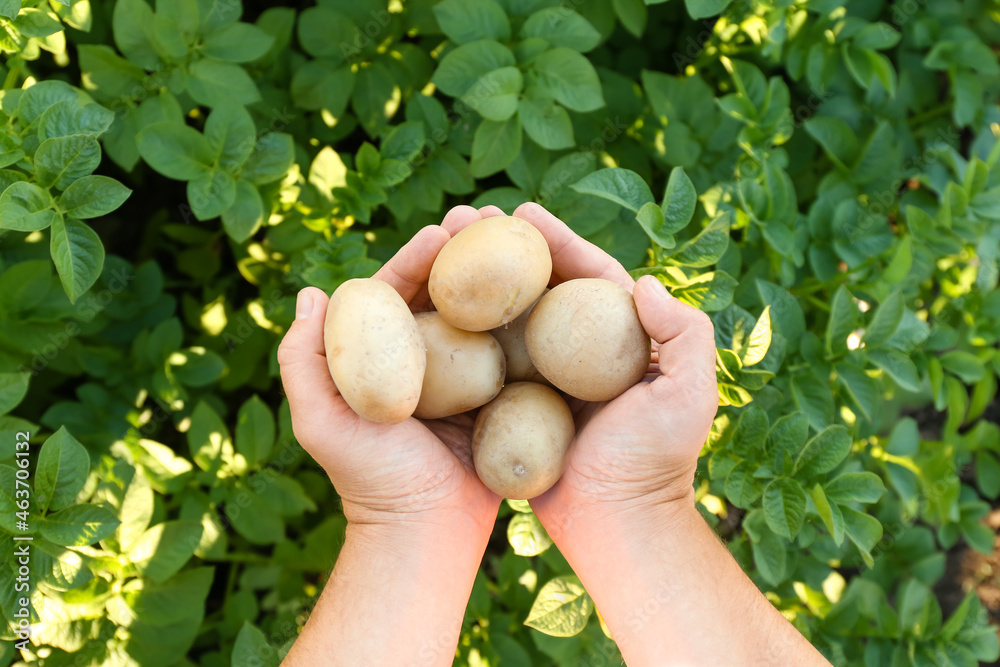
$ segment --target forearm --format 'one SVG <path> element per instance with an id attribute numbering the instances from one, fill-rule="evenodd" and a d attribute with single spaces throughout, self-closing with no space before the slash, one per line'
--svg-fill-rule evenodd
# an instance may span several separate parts
<path id="1" fill-rule="evenodd" d="M 468 516 L 459 516 L 430 525 L 349 525 L 345 542 L 331 577 L 299 638 L 295 643 L 284 664 L 289 667 L 378 665 L 427 666 L 452 664 L 465 610 L 489 535 Z"/>
<path id="2" fill-rule="evenodd" d="M 554 540 L 594 600 L 630 667 L 677 665 L 829 665 L 813 646 L 784 618 L 756 588 L 690 502 L 680 506 L 652 506 L 595 518 L 580 509 L 568 524 L 555 530 Z"/>

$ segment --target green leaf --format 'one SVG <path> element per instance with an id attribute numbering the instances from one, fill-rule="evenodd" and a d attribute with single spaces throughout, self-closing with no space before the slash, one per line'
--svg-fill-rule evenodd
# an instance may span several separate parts
<path id="1" fill-rule="evenodd" d="M 155 508 L 154 494 L 152 486 L 144 473 L 135 469 L 118 503 L 120 510 L 119 516 L 121 523 L 118 527 L 116 537 L 122 554 L 131 550 L 148 527 L 152 519 Z"/>
<path id="2" fill-rule="evenodd" d="M 747 461 L 741 461 L 732 469 L 726 479 L 724 490 L 727 498 L 737 507 L 748 510 L 762 495 L 764 488 L 764 481 L 754 477 L 756 466 Z"/>
<path id="3" fill-rule="evenodd" d="M 870 554 L 871 550 L 875 547 L 882 538 L 883 530 L 882 524 L 874 517 L 847 507 L 841 507 L 845 523 L 845 530 L 849 538 L 858 548 L 867 564 L 871 567 L 874 562 Z"/>
<path id="4" fill-rule="evenodd" d="M 248 181 L 241 178 L 236 184 L 236 194 L 234 204 L 222 213 L 223 226 L 227 234 L 238 243 L 242 243 L 251 237 L 265 222 L 265 212 L 263 202 L 257 187 Z"/>
<path id="5" fill-rule="evenodd" d="M 745 367 L 755 365 L 763 360 L 770 346 L 772 336 L 770 314 L 770 306 L 766 305 L 760 316 L 757 320 L 747 342 L 740 352 L 741 359 Z"/>
<path id="6" fill-rule="evenodd" d="M 515 67 L 504 67 L 485 74 L 478 78 L 460 99 L 486 119 L 497 121 L 502 121 L 511 117 L 518 110 L 518 98 L 523 85 L 523 80 L 520 70 Z"/>
<path id="7" fill-rule="evenodd" d="M 841 169 L 848 170 L 848 164 L 853 164 L 859 152 L 859 148 L 855 132 L 840 118 L 819 116 L 811 118 L 804 123 L 806 131 L 819 144 L 830 159 Z"/>
<path id="8" fill-rule="evenodd" d="M 1000 495 L 1000 462 L 994 454 L 984 450 L 980 450 L 976 454 L 975 469 L 976 483 L 983 495 L 988 498 L 995 499 Z"/>
<path id="9" fill-rule="evenodd" d="M 142 575 L 158 582 L 163 582 L 178 572 L 191 557 L 201 541 L 203 528 L 200 522 L 189 520 L 162 522 L 146 530 L 128 553 L 128 557 Z"/>
<path id="10" fill-rule="evenodd" d="M 187 438 L 192 458 L 200 469 L 214 473 L 221 466 L 223 455 L 226 450 L 232 451 L 232 445 L 228 428 L 215 411 L 206 402 L 199 402 L 191 415 L 191 424 L 187 432 Z"/>
<path id="11" fill-rule="evenodd" d="M 810 491 L 810 495 L 820 517 L 834 541 L 838 546 L 842 544 L 845 536 L 845 527 L 843 515 L 838 505 L 831 503 L 820 484 L 816 483 Z"/>
<path id="12" fill-rule="evenodd" d="M 532 140 L 539 145 L 549 150 L 557 150 L 574 147 L 574 131 L 568 112 L 561 106 L 549 99 L 527 95 L 518 102 L 518 112 L 525 131 Z"/>
<path id="13" fill-rule="evenodd" d="M 593 195 L 616 203 L 634 212 L 638 212 L 645 204 L 653 202 L 653 197 L 649 187 L 639 175 L 631 170 L 619 168 L 605 168 L 592 173 L 573 184 L 571 188 L 580 193 Z"/>
<path id="14" fill-rule="evenodd" d="M 505 169 L 520 153 L 522 141 L 522 130 L 519 117 L 515 115 L 504 121 L 485 120 L 481 122 L 474 136 L 470 166 L 472 175 L 477 178 L 483 178 Z"/>
<path id="15" fill-rule="evenodd" d="M 267 459 L 275 440 L 275 422 L 271 411 L 263 401 L 255 394 L 241 405 L 238 413 L 235 440 L 236 451 L 246 459 L 247 465 L 252 467 L 262 463 Z"/>
<path id="16" fill-rule="evenodd" d="M 221 28 L 205 35 L 202 52 L 211 57 L 224 61 L 238 63 L 251 62 L 260 58 L 269 51 L 274 42 L 274 38 L 259 27 L 248 23 L 237 22 Z"/>
<path id="17" fill-rule="evenodd" d="M 510 520 L 507 530 L 507 537 L 515 554 L 527 557 L 536 556 L 546 551 L 553 543 L 542 525 L 533 513 L 516 513 Z"/>
<path id="18" fill-rule="evenodd" d="M 793 473 L 807 476 L 824 474 L 832 470 L 846 458 L 852 446 L 852 437 L 845 427 L 838 424 L 825 429 L 807 442 L 800 452 L 796 460 Z"/>
<path id="19" fill-rule="evenodd" d="M 334 118 L 340 118 L 349 104 L 355 83 L 355 75 L 349 66 L 334 66 L 324 59 L 305 62 L 295 73 L 292 78 L 290 92 L 295 104 L 307 110 L 323 109 Z"/>
<path id="20" fill-rule="evenodd" d="M 257 139 L 256 127 L 249 113 L 242 104 L 227 102 L 217 106 L 209 115 L 204 127 L 204 137 L 218 161 L 220 167 L 231 173 L 235 173 L 247 160 L 254 151 Z"/>
<path id="21" fill-rule="evenodd" d="M 216 155 L 207 139 L 202 134 L 190 127 L 167 122 L 159 122 L 146 127 L 137 134 L 136 141 L 139 152 L 143 159 L 158 172 L 172 179 L 184 181 L 194 179 L 211 167 L 216 159 Z"/>
<path id="22" fill-rule="evenodd" d="M 259 667 L 280 667 L 281 661 L 279 652 L 269 644 L 267 638 L 263 632 L 245 620 L 236 638 L 232 653 L 232 667 L 240 667 L 246 665 L 255 665 Z"/>
<path id="23" fill-rule="evenodd" d="M 763 577 L 773 586 L 778 586 L 787 576 L 786 572 L 788 555 L 788 547 L 784 541 L 773 533 L 767 532 L 759 540 L 751 541 L 751 547 L 755 564 Z"/>
<path id="24" fill-rule="evenodd" d="M 980 360 L 977 356 L 971 353 L 960 350 L 953 350 L 942 355 L 939 359 L 943 368 L 960 378 L 963 382 L 970 385 L 982 379 L 986 371 L 984 362 Z"/>
<path id="25" fill-rule="evenodd" d="M 112 512 L 101 506 L 89 504 L 77 504 L 48 515 L 39 523 L 40 534 L 53 543 L 63 546 L 88 546 L 111 535 L 119 525 L 119 521 Z"/>
<path id="26" fill-rule="evenodd" d="M 101 272 L 104 262 L 105 250 L 97 234 L 86 224 L 73 219 L 64 221 L 57 217 L 51 225 L 50 252 L 65 292 L 73 303 L 94 284 Z"/>
<path id="27" fill-rule="evenodd" d="M 520 33 L 522 38 L 543 38 L 555 47 L 565 47 L 584 53 L 596 47 L 601 42 L 601 35 L 586 19 L 576 12 L 564 7 L 546 7 L 534 13 L 525 21 Z"/>
<path id="28" fill-rule="evenodd" d="M 240 174 L 241 178 L 255 184 L 259 185 L 273 182 L 284 178 L 294 162 L 294 144 L 292 136 L 286 133 L 271 132 L 263 135 L 258 139 L 250 157 L 244 165 Z"/>
<path id="29" fill-rule="evenodd" d="M 34 481 L 35 499 L 39 511 L 58 510 L 74 502 L 86 483 L 90 468 L 90 458 L 85 448 L 63 426 L 44 442 L 38 457 Z"/>
<path id="30" fill-rule="evenodd" d="M 241 483 L 227 494 L 227 513 L 234 529 L 253 544 L 262 545 L 279 543 L 285 539 L 285 527 L 283 519 L 269 505 L 262 496 L 249 487 Z"/>
<path id="31" fill-rule="evenodd" d="M 778 535 L 791 539 L 797 535 L 802 525 L 805 516 L 806 500 L 806 494 L 800 483 L 794 479 L 782 477 L 774 480 L 768 484 L 764 491 L 763 502 L 764 515 L 768 526 Z"/>
<path id="32" fill-rule="evenodd" d="M 910 391 L 920 391 L 920 379 L 916 366 L 910 357 L 895 349 L 889 348 L 870 349 L 867 353 L 870 360 L 887 374 L 903 388 Z"/>
<path id="33" fill-rule="evenodd" d="M 884 484 L 879 476 L 870 472 L 847 472 L 836 477 L 825 484 L 824 489 L 826 494 L 832 502 L 839 503 L 855 502 L 868 503 L 877 502 L 886 491 Z"/>
<path id="34" fill-rule="evenodd" d="M 212 108 L 230 102 L 246 105 L 256 102 L 261 98 L 256 85 L 244 68 L 238 65 L 206 58 L 194 62 L 189 68 L 188 91 L 196 102 Z"/>
<path id="35" fill-rule="evenodd" d="M 539 86 L 549 95 L 564 106 L 572 110 L 580 112 L 593 111 L 605 105 L 598 75 L 590 61 L 578 52 L 565 47 L 557 47 L 545 52 L 535 59 L 533 66 L 538 75 Z"/>
<path id="36" fill-rule="evenodd" d="M 432 82 L 444 93 L 454 98 L 460 98 L 484 74 L 505 67 L 510 67 L 516 64 L 515 57 L 508 48 L 494 40 L 478 40 L 460 46 L 448 52 L 441 61 L 432 78 Z"/>
<path id="37" fill-rule="evenodd" d="M 672 251 L 669 256 L 671 262 L 684 266 L 697 267 L 706 267 L 716 263 L 722 257 L 730 243 L 729 228 L 730 217 L 728 213 L 722 213 L 712 220 L 698 235 L 682 244 Z"/>
<path id="38" fill-rule="evenodd" d="M 502 6 L 492 0 L 443 0 L 433 6 L 433 12 L 442 31 L 453 41 L 460 45 L 482 39 L 491 39 L 499 41 L 506 41 L 510 39 L 511 29 L 509 20 Z"/>
<path id="39" fill-rule="evenodd" d="M 76 134 L 90 135 L 96 137 L 107 131 L 114 119 L 114 113 L 96 104 L 88 104 L 84 106 L 76 99 L 65 99 L 48 108 L 37 121 L 39 141 L 44 141 L 50 138 L 64 137 Z"/>
<path id="40" fill-rule="evenodd" d="M 194 387 L 201 387 L 210 384 L 219 378 L 227 366 L 218 354 L 202 347 L 195 346 L 171 353 L 167 361 L 175 378 L 184 385 Z"/>
<path id="41" fill-rule="evenodd" d="M 236 197 L 236 182 L 228 172 L 217 169 L 203 172 L 188 182 L 186 188 L 188 202 L 196 218 L 201 221 L 208 220 L 219 216 L 234 204 Z"/>
<path id="42" fill-rule="evenodd" d="M 35 153 L 34 162 L 39 185 L 45 188 L 55 188 L 63 191 L 74 181 L 93 172 L 100 163 L 101 155 L 100 145 L 93 136 L 80 134 L 48 139 L 42 142 Z"/>
<path id="43" fill-rule="evenodd" d="M 30 125 L 46 111 L 60 102 L 66 100 L 80 100 L 79 94 L 74 88 L 63 81 L 57 80 L 43 80 L 23 91 L 19 101 L 15 100 L 17 107 L 17 115 L 24 125 Z"/>
<path id="44" fill-rule="evenodd" d="M 700 19 L 715 16 L 720 14 L 731 4 L 732 0 L 685 0 L 685 4 L 689 15 L 694 19 Z"/>
<path id="45" fill-rule="evenodd" d="M 697 203 L 697 193 L 693 184 L 682 167 L 674 167 L 671 171 L 661 204 L 664 214 L 664 222 L 663 231 L 670 233 L 676 233 L 688 225 L 695 211 Z"/>
<path id="46" fill-rule="evenodd" d="M 612 3 L 614 10 L 622 24 L 631 34 L 637 37 L 641 37 L 645 29 L 647 20 L 647 10 L 645 0 L 613 0 Z"/>
<path id="47" fill-rule="evenodd" d="M 40 230 L 49 227 L 58 215 L 52 208 L 52 199 L 48 191 L 26 181 L 18 181 L 9 185 L 0 196 L 0 228 L 26 232 Z"/>
<path id="48" fill-rule="evenodd" d="M 361 33 L 353 20 L 346 14 L 331 7 L 319 6 L 304 9 L 299 16 L 297 29 L 299 41 L 303 49 L 310 55 L 327 60 L 336 67 L 355 55 L 354 47 L 356 35 Z"/>
<path id="49" fill-rule="evenodd" d="M 788 341 L 790 349 L 796 350 L 805 331 L 805 318 L 801 307 L 796 299 L 784 288 L 769 282 L 757 279 L 755 283 L 763 304 L 772 306 L 770 311 L 774 330 L 780 334 Z"/>
<path id="50" fill-rule="evenodd" d="M 826 351 L 829 356 L 840 356 L 847 351 L 847 338 L 853 331 L 856 325 L 857 309 L 852 296 L 846 287 L 841 285 L 834 294 L 831 304 L 829 317 L 826 329 L 825 342 Z"/>
<path id="51" fill-rule="evenodd" d="M 0 16 L 10 19 L 15 19 L 17 16 L 21 8 L 21 0 L 2 0 L 0 3 Z"/>
<path id="52" fill-rule="evenodd" d="M 571 637 L 582 631 L 593 611 L 593 603 L 577 576 L 573 575 L 557 576 L 547 582 L 539 592 L 529 612 L 524 624 L 551 636 L 560 637 Z"/>
<path id="53" fill-rule="evenodd" d="M 866 420 L 871 421 L 872 417 L 872 411 L 879 403 L 879 388 L 877 382 L 866 374 L 864 370 L 853 364 L 845 363 L 836 366 L 839 381 L 851 397 L 854 406 Z"/>
<path id="54" fill-rule="evenodd" d="M 132 191 L 113 178 L 99 175 L 90 175 L 81 178 L 73 182 L 56 201 L 66 217 L 74 219 L 87 219 L 103 216 L 117 209 L 128 197 Z"/>
<path id="55" fill-rule="evenodd" d="M 867 346 L 872 346 L 882 344 L 889 340 L 899 327 L 905 309 L 901 292 L 893 292 L 877 308 L 870 323 L 866 329 L 863 339 Z"/>
<path id="56" fill-rule="evenodd" d="M 808 434 L 809 425 L 807 417 L 803 413 L 797 412 L 790 414 L 784 415 L 773 424 L 767 435 L 766 444 L 768 453 L 772 455 L 780 455 L 784 453 L 796 457 L 802 449 Z"/>

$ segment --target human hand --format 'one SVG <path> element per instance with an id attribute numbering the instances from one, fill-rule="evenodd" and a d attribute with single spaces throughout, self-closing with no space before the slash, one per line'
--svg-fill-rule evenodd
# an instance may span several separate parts
<path id="1" fill-rule="evenodd" d="M 471 462 L 471 435 L 474 418 L 470 413 L 437 420 L 419 420 L 412 417 L 396 425 L 375 424 L 356 415 L 339 393 L 329 371 L 325 356 L 323 332 L 328 296 L 312 286 L 299 292 L 295 320 L 277 349 L 283 384 L 288 396 L 294 433 L 301 444 L 326 470 L 342 500 L 346 518 L 353 524 L 396 524 L 409 521 L 422 521 L 451 526 L 458 515 L 473 519 L 475 528 L 488 534 L 493 525 L 500 499 L 479 481 Z M 480 210 L 463 206 L 450 210 L 441 226 L 429 226 L 420 230 L 374 277 L 394 287 L 415 313 L 432 309 L 426 285 L 434 259 L 454 231 L 487 216 L 503 214 L 493 206 Z"/>
<path id="2" fill-rule="evenodd" d="M 656 513 L 669 508 L 694 508 L 692 483 L 698 455 L 711 427 L 718 403 L 715 369 L 715 346 L 712 322 L 704 313 L 671 297 L 655 277 L 643 277 L 636 283 L 614 258 L 580 237 L 541 206 L 531 203 L 520 206 L 513 214 L 534 224 L 547 239 L 553 259 L 552 285 L 576 278 L 601 278 L 614 281 L 632 293 L 642 325 L 653 340 L 652 360 L 645 380 L 608 403 L 590 403 L 571 399 L 578 433 L 568 452 L 565 473 L 552 489 L 530 502 L 539 518 L 555 539 L 577 518 L 588 521 L 623 520 L 634 514 L 641 523 L 649 510 Z"/>

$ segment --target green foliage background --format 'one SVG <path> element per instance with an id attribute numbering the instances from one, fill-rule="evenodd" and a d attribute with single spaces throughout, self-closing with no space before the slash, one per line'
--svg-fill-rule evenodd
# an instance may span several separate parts
<path id="1" fill-rule="evenodd" d="M 282 7 L 241 0 L 1 0 L 0 164 L 0 611 L 12 622 L 17 572 L 11 539 L 21 510 L 33 534 L 31 642 L 15 652 L 12 625 L 3 624 L 2 662 L 53 665 L 277 665 L 303 623 L 337 555 L 346 524 L 328 480 L 294 440 L 273 357 L 300 288 L 369 275 L 421 226 L 437 223 L 448 206 L 540 202 L 638 274 L 654 273 L 681 298 L 713 314 L 719 350 L 720 410 L 697 479 L 699 506 L 759 587 L 835 665 L 973 665 L 998 658 L 997 634 L 974 593 L 944 613 L 932 590 L 944 575 L 946 550 L 961 543 L 988 554 L 996 537 L 981 521 L 1000 492 L 1000 429 L 997 425 L 1000 221 L 999 3 L 994 0 L 825 1 L 821 0 L 486 0 L 323 0 Z M 618 665 L 621 661 L 584 591 L 524 503 L 508 503 L 473 591 L 456 665 Z M 15 491 L 18 466 L 32 470 L 33 496 L 26 510 Z M 652 591 L 636 622 L 670 601 L 666 591 Z M 15 456 L 17 432 L 30 432 L 31 456 Z"/>

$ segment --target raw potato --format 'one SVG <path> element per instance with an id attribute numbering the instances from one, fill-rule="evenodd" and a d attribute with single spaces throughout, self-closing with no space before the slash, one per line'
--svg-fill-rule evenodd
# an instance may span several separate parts
<path id="1" fill-rule="evenodd" d="M 538 370 L 556 387 L 577 398 L 588 401 L 608 401 L 618 396 L 643 378 L 650 363 L 651 341 L 641 324 L 631 295 L 615 282 L 599 279 L 577 279 L 562 283 L 546 294 L 533 309 L 526 324 L 525 338 L 530 357 Z"/>
<path id="2" fill-rule="evenodd" d="M 412 414 L 419 401 L 426 365 L 424 345 L 413 315 L 400 295 L 388 284 L 377 279 L 351 279 L 339 286 L 331 297 L 325 319 L 324 338 L 327 361 L 332 376 L 343 398 L 356 413 L 369 421 L 391 424 L 402 422 Z"/>
<path id="3" fill-rule="evenodd" d="M 417 418 L 434 419 L 461 413 L 486 404 L 499 393 L 505 380 L 505 359 L 502 348 L 491 334 L 484 332 L 468 332 L 451 326 L 436 311 L 414 315 L 425 345 L 427 361 L 420 398 L 414 414 Z"/>
<path id="4" fill-rule="evenodd" d="M 524 335 L 526 323 L 529 315 L 535 304 L 532 304 L 526 311 L 509 323 L 496 328 L 490 331 L 502 348 L 506 359 L 506 382 L 526 381 L 546 382 L 544 378 L 537 370 L 531 360 L 527 350 Z"/>
<path id="5" fill-rule="evenodd" d="M 524 500 L 536 497 L 552 487 L 562 474 L 567 450 L 575 434 L 573 416 L 567 404 L 557 392 L 546 386 L 529 382 L 520 382 L 506 385 L 495 399 L 481 409 L 474 425 L 472 446 L 474 467 L 481 481 L 501 497 Z"/>
<path id="6" fill-rule="evenodd" d="M 442 249 L 433 264 L 428 283 L 429 294 L 436 308 L 449 324 L 467 331 L 487 331 L 512 321 L 529 307 L 542 293 L 549 281 L 552 268 L 551 256 L 545 238 L 532 224 L 518 218 L 507 216 L 495 216 L 475 222 L 456 234 Z"/>

